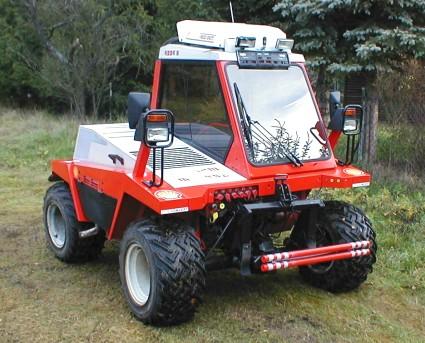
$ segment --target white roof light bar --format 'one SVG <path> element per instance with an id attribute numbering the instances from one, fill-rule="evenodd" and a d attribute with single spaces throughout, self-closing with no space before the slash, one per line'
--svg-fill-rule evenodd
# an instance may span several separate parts
<path id="1" fill-rule="evenodd" d="M 250 37 L 255 38 L 255 45 L 251 48 L 260 49 L 275 49 L 275 42 L 279 39 L 285 39 L 286 37 L 285 33 L 281 30 L 274 27 L 262 25 L 255 25 L 239 23 L 213 22 L 197 21 L 185 20 L 177 23 L 177 28 L 179 41 L 183 43 L 202 46 L 204 47 L 219 48 L 223 49 L 225 46 L 225 41 L 229 39 L 237 39 L 237 37 Z M 264 46 L 263 45 L 264 36 L 268 45 Z"/>

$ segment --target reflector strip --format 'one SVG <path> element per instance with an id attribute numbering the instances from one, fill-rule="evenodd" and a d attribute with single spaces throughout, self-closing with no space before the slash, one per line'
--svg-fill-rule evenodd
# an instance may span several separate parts
<path id="1" fill-rule="evenodd" d="M 357 241 L 359 242 L 354 242 L 335 245 L 316 248 L 300 250 L 295 251 L 278 253 L 274 254 L 270 254 L 261 256 L 261 262 L 266 263 L 276 261 L 288 260 L 294 258 L 310 256 L 321 255 L 325 254 L 334 253 L 356 249 L 365 248 L 369 248 L 371 243 L 368 241 Z"/>
<path id="2" fill-rule="evenodd" d="M 281 269 L 285 269 L 302 266 L 319 264 L 321 263 L 358 257 L 370 255 L 371 252 L 370 249 L 361 249 L 359 250 L 355 250 L 344 252 L 319 256 L 305 257 L 294 260 L 277 262 L 267 263 L 261 265 L 261 272 L 268 272 Z"/>

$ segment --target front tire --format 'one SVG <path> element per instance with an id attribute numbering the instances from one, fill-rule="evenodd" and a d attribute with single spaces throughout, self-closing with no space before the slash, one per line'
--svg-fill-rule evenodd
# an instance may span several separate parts
<path id="1" fill-rule="evenodd" d="M 119 259 L 120 265 L 120 276 L 124 294 L 131 310 L 137 318 L 147 324 L 164 325 L 170 325 L 184 322 L 192 318 L 199 302 L 205 285 L 205 274 L 204 255 L 201 249 L 199 241 L 191 228 L 184 224 L 170 223 L 157 223 L 151 220 L 144 220 L 131 223 L 121 242 Z"/>
<path id="2" fill-rule="evenodd" d="M 328 201 L 324 208 L 320 210 L 318 216 L 316 236 L 317 246 L 329 245 L 368 240 L 372 243 L 370 247 L 371 255 L 350 259 L 330 262 L 312 266 L 300 267 L 299 271 L 304 280 L 316 287 L 324 289 L 333 292 L 341 292 L 348 291 L 358 288 L 367 278 L 368 274 L 372 272 L 376 257 L 377 245 L 375 240 L 376 236 L 370 221 L 360 209 L 346 203 L 334 201 Z M 307 248 L 304 234 L 306 226 L 308 222 L 308 213 L 302 214 L 292 233 L 291 239 L 297 248 L 302 249 Z"/>

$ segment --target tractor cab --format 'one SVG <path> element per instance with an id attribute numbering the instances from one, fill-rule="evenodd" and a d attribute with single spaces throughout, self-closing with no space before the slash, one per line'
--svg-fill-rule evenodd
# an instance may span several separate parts
<path id="1" fill-rule="evenodd" d="M 314 170 L 336 168 L 336 163 L 325 125 L 318 109 L 305 67 L 304 57 L 291 51 L 293 43 L 280 29 L 267 26 L 216 22 L 182 21 L 177 24 L 178 36 L 162 46 L 155 67 L 154 84 L 151 96 L 141 93 L 130 93 L 129 103 L 137 102 L 137 98 L 146 99 L 142 107 L 134 107 L 134 112 L 129 113 L 130 117 L 139 116 L 143 108 L 166 109 L 173 113 L 173 134 L 179 144 L 188 145 L 237 173 L 249 179 L 282 174 L 290 174 Z M 359 133 L 361 122 L 361 109 L 355 108 L 350 127 L 345 125 L 344 114 L 340 110 L 334 132 Z"/>

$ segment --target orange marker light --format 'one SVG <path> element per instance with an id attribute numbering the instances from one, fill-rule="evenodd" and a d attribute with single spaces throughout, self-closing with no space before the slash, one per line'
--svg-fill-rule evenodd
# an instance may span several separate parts
<path id="1" fill-rule="evenodd" d="M 163 122 L 167 121 L 167 114 L 151 114 L 147 116 L 147 121 L 150 122 Z"/>
<path id="2" fill-rule="evenodd" d="M 348 116 L 356 116 L 357 114 L 357 109 L 355 108 L 348 108 L 347 110 L 346 108 L 345 115 Z"/>

